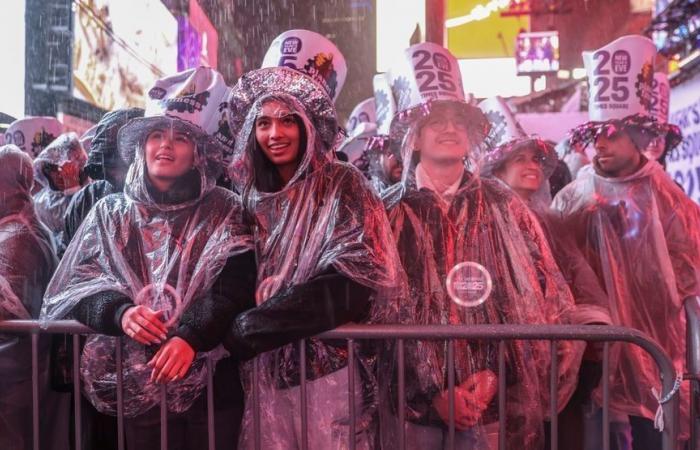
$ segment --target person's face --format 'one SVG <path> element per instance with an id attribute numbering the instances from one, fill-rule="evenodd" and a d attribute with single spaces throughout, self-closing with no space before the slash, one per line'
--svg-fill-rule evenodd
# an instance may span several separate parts
<path id="1" fill-rule="evenodd" d="M 394 184 L 400 181 L 402 176 L 402 165 L 398 159 L 391 153 L 387 154 L 383 154 L 381 157 L 381 161 L 384 172 L 386 176 L 390 183 Z"/>
<path id="2" fill-rule="evenodd" d="M 65 191 L 80 185 L 80 169 L 78 164 L 73 161 L 69 161 L 60 166 L 52 164 L 47 165 L 45 172 L 46 176 L 50 179 L 52 184 L 56 189 L 58 191 Z"/>
<path id="3" fill-rule="evenodd" d="M 159 180 L 171 182 L 184 175 L 193 168 L 195 156 L 195 145 L 191 137 L 184 132 L 174 131 L 170 129 L 156 129 L 148 135 L 145 146 L 146 162 L 149 177 L 153 180 Z"/>
<path id="4" fill-rule="evenodd" d="M 596 155 L 593 159 L 595 165 L 604 176 L 613 177 L 618 177 L 633 174 L 639 166 L 641 159 L 641 154 L 634 144 L 627 133 L 619 129 L 618 131 L 609 133 L 604 132 L 595 140 L 595 147 Z"/>
<path id="5" fill-rule="evenodd" d="M 661 137 L 651 140 L 649 145 L 643 152 L 644 156 L 648 159 L 654 161 L 658 161 L 664 153 L 665 149 L 665 137 Z"/>
<path id="6" fill-rule="evenodd" d="M 506 183 L 520 196 L 527 199 L 539 189 L 544 180 L 543 168 L 540 153 L 530 147 L 516 152 L 505 161 L 503 168 L 496 173 L 496 176 Z"/>
<path id="7" fill-rule="evenodd" d="M 279 167 L 287 167 L 292 166 L 297 167 L 300 150 L 300 137 L 301 133 L 293 112 L 285 104 L 272 100 L 264 104 L 255 123 L 255 137 L 265 156 L 274 164 Z"/>
<path id="8" fill-rule="evenodd" d="M 453 105 L 436 105 L 431 112 L 420 125 L 416 151 L 420 151 L 421 161 L 429 160 L 433 162 L 444 163 L 461 163 L 468 153 L 470 148 L 470 142 L 468 132 L 469 126 L 467 117 L 462 114 Z"/>

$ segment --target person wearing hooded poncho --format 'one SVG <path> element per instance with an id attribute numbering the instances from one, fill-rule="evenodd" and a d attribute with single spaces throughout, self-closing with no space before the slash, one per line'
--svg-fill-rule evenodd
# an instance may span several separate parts
<path id="1" fill-rule="evenodd" d="M 574 131 L 572 139 L 594 142 L 596 151 L 592 167 L 554 197 L 553 208 L 561 213 L 564 221 L 607 293 L 613 323 L 642 330 L 659 343 L 670 355 L 678 372 L 682 374 L 685 357 L 685 321 L 683 303 L 687 298 L 700 294 L 700 210 L 672 180 L 657 162 L 647 160 L 641 153 L 653 137 L 668 132 L 653 120 L 634 115 L 621 120 L 585 124 Z M 658 371 L 646 353 L 633 346 L 615 345 L 611 350 L 610 406 L 615 418 L 625 421 L 630 415 L 632 441 L 635 449 L 647 441 L 648 449 L 660 445 L 660 434 L 650 428 L 659 405 L 652 391 L 660 389 Z M 594 392 L 594 401 L 600 406 L 602 397 L 599 390 Z M 687 417 L 687 402 L 681 401 L 682 416 Z M 680 393 L 687 394 L 683 386 Z"/>
<path id="2" fill-rule="evenodd" d="M 57 264 L 55 250 L 50 231 L 36 218 L 31 195 L 34 180 L 32 162 L 29 156 L 14 145 L 0 146 L 0 320 L 35 319 L 39 314 L 45 289 Z M 0 339 L 0 448 L 17 449 L 32 447 L 32 362 L 31 338 L 27 335 L 1 334 Z M 39 392 L 42 411 L 40 442 L 41 448 L 67 448 L 68 441 L 67 428 L 68 403 L 49 390 L 48 338 L 42 336 L 39 340 Z"/>
<path id="3" fill-rule="evenodd" d="M 53 233 L 59 256 L 63 253 L 65 248 L 64 241 L 64 215 L 72 198 L 89 180 L 84 168 L 87 161 L 87 156 L 76 134 L 71 132 L 61 135 L 45 148 L 34 161 L 34 168 L 37 180 L 42 188 L 34 197 L 36 213 L 39 218 Z"/>
<path id="4" fill-rule="evenodd" d="M 480 178 L 466 167 L 476 167 L 474 161 L 466 162 L 486 136 L 490 125 L 481 111 L 464 100 L 456 61 L 447 50 L 434 44 L 424 43 L 406 49 L 407 60 L 418 65 L 423 57 L 442 62 L 433 78 L 452 82 L 436 96 L 422 95 L 415 80 L 415 66 L 392 74 L 400 112 L 393 118 L 392 137 L 401 147 L 404 167 L 401 198 L 388 211 L 397 247 L 409 282 L 409 293 L 400 309 L 400 322 L 408 324 L 501 324 L 516 323 L 539 324 L 562 323 L 573 308 L 572 296 L 554 261 L 538 221 L 518 198 L 499 182 Z M 506 377 L 506 448 L 539 449 L 542 445 L 542 426 L 548 401 L 549 353 L 547 346 L 536 342 L 511 342 L 506 344 L 506 373 L 498 373 L 498 352 L 496 343 L 454 341 L 454 356 L 456 448 L 473 449 L 494 448 L 499 418 L 496 404 L 496 383 L 499 376 Z M 406 345 L 406 448 L 448 448 L 448 347 L 444 341 L 417 341 Z M 397 409 L 394 405 L 392 416 L 382 418 L 382 443 L 388 449 L 396 439 Z M 480 266 L 484 269 L 477 281 L 451 283 L 463 263 Z M 396 405 L 395 365 L 390 364 L 380 370 L 380 376 L 391 393 L 388 400 Z M 561 397 L 565 398 L 575 385 L 575 369 L 560 373 Z M 484 271 L 493 279 L 493 292 L 485 290 Z M 561 351 L 566 356 L 571 346 L 562 346 Z"/>
<path id="5" fill-rule="evenodd" d="M 684 300 L 700 293 L 700 210 L 671 179 L 658 163 L 648 160 L 643 154 L 653 139 L 663 137 L 671 149 L 683 139 L 677 127 L 660 122 L 652 115 L 655 47 L 648 37 L 631 35 L 621 37 L 597 50 L 583 53 L 584 64 L 589 76 L 589 121 L 571 130 L 570 139 L 572 146 L 593 145 L 595 152 L 591 165 L 581 170 L 576 180 L 558 193 L 552 204 L 596 275 L 608 298 L 608 307 L 613 324 L 641 330 L 657 342 L 669 355 L 678 373 L 683 373 L 685 356 L 685 329 Z M 602 386 L 593 391 L 586 423 L 593 428 L 585 433 L 584 449 L 601 449 L 603 439 L 617 440 L 622 448 L 649 449 L 661 448 L 663 417 L 659 412 L 661 386 L 658 370 L 648 354 L 636 346 L 615 343 L 610 349 L 610 416 L 612 424 L 610 437 L 601 435 Z M 631 76 L 620 77 L 621 89 L 633 93 L 625 98 L 602 96 L 601 87 L 614 73 L 596 60 L 602 54 L 626 54 L 626 69 Z M 681 395 L 681 440 L 687 437 L 688 411 L 687 384 L 676 381 Z M 678 395 L 675 389 L 665 396 Z"/>
<path id="6" fill-rule="evenodd" d="M 260 413 L 256 419 L 251 401 L 246 403 L 241 448 L 254 447 L 254 420 L 260 420 L 261 448 L 299 448 L 302 434 L 299 421 L 300 401 L 300 373 L 298 345 L 292 344 L 273 350 L 283 344 L 314 335 L 349 321 L 381 321 L 391 312 L 388 301 L 401 287 L 398 259 L 391 245 L 390 229 L 381 203 L 361 173 L 351 165 L 329 158 L 338 130 L 335 108 L 329 96 L 314 80 L 299 72 L 283 67 L 256 70 L 244 75 L 232 91 L 230 106 L 231 129 L 238 130 L 232 177 L 240 185 L 245 209 L 253 225 L 258 266 L 257 307 L 238 316 L 231 326 L 224 345 L 235 356 L 244 358 L 259 354 L 254 360 L 243 366 L 247 399 L 256 395 L 251 385 L 254 367 L 258 370 Z M 325 449 L 346 448 L 349 440 L 347 343 L 308 339 L 305 344 L 307 357 L 308 437 L 310 448 Z M 356 393 L 357 449 L 372 446 L 371 419 L 377 406 L 371 356 L 359 353 L 356 371 L 358 386 Z"/>
<path id="7" fill-rule="evenodd" d="M 120 128 L 130 120 L 134 118 L 143 116 L 144 110 L 137 108 L 116 110 L 106 113 L 95 127 L 91 140 L 85 172 L 94 181 L 85 186 L 72 197 L 63 216 L 64 222 L 63 245 L 67 247 L 78 228 L 88 213 L 98 200 L 112 193 L 122 192 L 124 187 L 124 181 L 128 168 L 132 161 L 122 161 L 117 150 L 117 134 Z"/>
<path id="8" fill-rule="evenodd" d="M 553 145 L 535 136 L 527 136 L 507 105 L 499 96 L 482 101 L 479 106 L 491 120 L 492 127 L 479 159 L 480 176 L 498 180 L 518 195 L 529 207 L 540 222 L 554 257 L 574 296 L 577 309 L 569 316 L 572 323 L 579 324 L 612 324 L 608 307 L 607 296 L 595 274 L 581 253 L 572 237 L 562 225 L 558 217 L 550 208 L 551 198 L 549 180 L 560 162 Z M 597 384 L 599 377 L 589 376 L 600 371 L 600 362 L 596 355 L 599 350 L 596 345 L 589 344 L 581 369 L 579 383 L 568 404 L 559 404 L 563 409 L 559 417 L 559 444 L 561 448 L 579 448 L 582 442 L 583 422 L 583 407 L 593 385 Z M 570 360 L 571 370 L 578 370 L 579 359 Z M 583 343 L 577 343 L 578 350 L 583 350 Z"/>
<path id="9" fill-rule="evenodd" d="M 78 230 L 47 290 L 41 316 L 44 321 L 72 316 L 101 334 L 89 337 L 82 353 L 81 372 L 85 395 L 101 413 L 116 414 L 117 399 L 115 347 L 122 346 L 124 374 L 123 408 L 128 448 L 153 448 L 159 444 L 159 410 L 162 384 L 167 400 L 169 439 L 192 449 L 201 448 L 207 433 L 205 396 L 201 396 L 211 366 L 217 368 L 214 375 L 216 448 L 225 448 L 237 438 L 241 402 L 235 365 L 231 364 L 219 344 L 231 319 L 253 301 L 255 273 L 251 237 L 243 222 L 240 200 L 234 193 L 214 185 L 222 169 L 222 148 L 210 133 L 211 108 L 218 108 L 217 96 L 222 97 L 226 91 L 221 76 L 210 68 L 196 68 L 159 80 L 150 92 L 147 117 L 132 120 L 118 132 L 118 147 L 122 160 L 134 160 L 128 171 L 123 194 L 110 195 L 98 201 Z"/>

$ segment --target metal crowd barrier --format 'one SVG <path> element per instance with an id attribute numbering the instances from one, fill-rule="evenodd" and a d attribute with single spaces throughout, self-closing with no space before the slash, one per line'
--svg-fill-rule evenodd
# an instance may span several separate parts
<path id="1" fill-rule="evenodd" d="M 350 418 L 349 449 L 355 449 L 355 368 L 356 360 L 353 343 L 357 340 L 396 340 L 398 352 L 398 417 L 400 425 L 404 423 L 404 394 L 405 390 L 404 367 L 404 344 L 406 340 L 440 340 L 448 342 L 449 449 L 455 449 L 454 361 L 454 339 L 499 341 L 498 400 L 499 422 L 499 450 L 506 450 L 505 432 L 506 387 L 505 340 L 549 340 L 552 359 L 550 383 L 551 450 L 558 450 L 557 360 L 556 343 L 561 340 L 579 340 L 591 342 L 604 342 L 602 383 L 603 393 L 603 450 L 609 450 L 609 347 L 611 342 L 624 342 L 636 345 L 644 350 L 653 358 L 659 369 L 663 390 L 660 399 L 673 392 L 676 375 L 672 362 L 658 344 L 639 331 L 623 327 L 584 325 L 580 326 L 562 325 L 422 325 L 418 326 L 398 325 L 346 325 L 318 336 L 322 338 L 347 340 L 348 353 L 348 393 Z M 38 333 L 95 334 L 92 330 L 74 321 L 54 321 L 41 328 L 38 321 L 17 321 L 0 322 L 0 333 L 31 333 L 32 342 L 33 448 L 39 450 L 39 420 Z M 678 436 L 679 396 L 673 395 L 662 405 L 665 425 L 662 438 L 663 450 L 675 450 Z M 697 368 L 700 337 L 700 328 L 690 326 L 690 318 L 697 321 L 700 316 L 700 303 L 696 301 L 688 308 L 689 330 L 689 354 L 693 351 L 692 382 L 696 394 L 698 386 Z M 119 450 L 125 449 L 124 432 L 121 347 L 116 350 L 117 375 L 118 432 L 117 441 Z M 300 364 L 300 377 L 302 449 L 308 449 L 308 425 L 306 390 L 306 364 Z M 209 449 L 215 449 L 212 371 L 209 371 L 207 390 Z M 81 392 L 78 366 L 80 359 L 79 339 L 73 339 L 73 378 L 74 392 Z M 254 380 L 254 432 L 256 448 L 260 449 L 259 401 L 257 380 Z M 161 449 L 167 450 L 167 406 L 163 388 L 161 402 Z M 81 419 L 80 396 L 74 395 L 76 449 L 81 449 Z M 405 427 L 399 427 L 398 449 L 405 449 Z M 301 362 L 305 359 L 305 346 L 303 340 L 299 344 Z"/>
<path id="2" fill-rule="evenodd" d="M 686 368 L 687 372 L 683 378 L 690 381 L 690 437 L 688 450 L 700 450 L 700 421 L 698 418 L 698 413 L 700 406 L 700 297 L 691 297 L 686 299 L 684 303 L 686 315 L 686 343 L 687 361 Z"/>

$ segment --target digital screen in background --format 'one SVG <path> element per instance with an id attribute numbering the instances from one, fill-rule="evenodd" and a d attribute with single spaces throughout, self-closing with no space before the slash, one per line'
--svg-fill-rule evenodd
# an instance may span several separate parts
<path id="1" fill-rule="evenodd" d="M 550 32 L 532 32 L 520 33 L 516 39 L 516 49 L 515 53 L 516 61 L 516 66 L 518 75 L 534 74 L 541 74 L 559 71 L 559 37 L 556 31 Z"/>
<path id="2" fill-rule="evenodd" d="M 177 71 L 178 49 L 177 45 L 178 31 L 177 21 L 160 0 L 75 0 L 75 23 L 73 57 L 73 96 L 106 110 L 127 107 L 144 107 L 146 92 L 158 78 Z"/>

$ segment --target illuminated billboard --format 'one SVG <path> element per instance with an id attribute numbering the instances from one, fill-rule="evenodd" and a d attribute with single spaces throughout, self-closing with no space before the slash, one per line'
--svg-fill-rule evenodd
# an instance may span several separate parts
<path id="1" fill-rule="evenodd" d="M 218 34 L 215 28 L 197 1 L 198 0 L 190 0 L 189 5 L 189 14 L 186 16 L 180 16 L 177 18 L 178 28 L 178 60 L 177 69 L 180 71 L 202 65 L 216 69 L 218 62 Z"/>
<path id="2" fill-rule="evenodd" d="M 177 47 L 178 27 L 177 22 L 160 0 L 75 0 L 75 21 L 73 63 L 74 96 L 107 110 L 124 107 L 143 106 L 146 92 L 159 77 L 177 71 Z"/>

